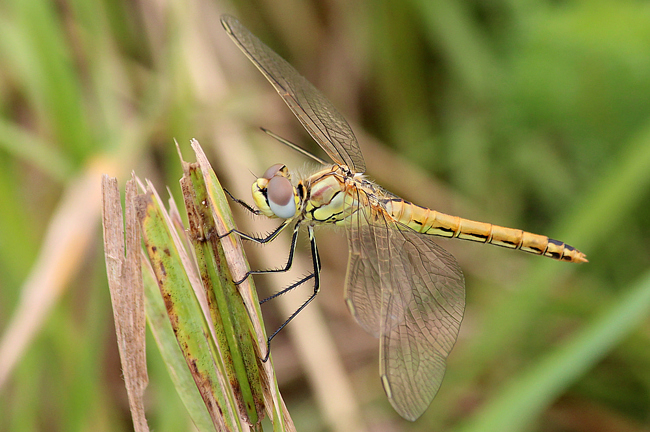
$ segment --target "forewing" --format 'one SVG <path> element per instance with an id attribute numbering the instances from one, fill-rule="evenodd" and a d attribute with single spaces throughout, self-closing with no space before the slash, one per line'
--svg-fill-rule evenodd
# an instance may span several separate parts
<path id="1" fill-rule="evenodd" d="M 221 19 L 222 24 L 230 37 L 270 82 L 315 141 L 324 149 L 334 162 L 341 165 L 345 165 L 355 173 L 364 173 L 366 168 L 363 157 L 354 133 L 345 119 L 325 96 L 302 76 L 287 62 L 255 36 L 232 16 L 224 15 Z"/>
<path id="2" fill-rule="evenodd" d="M 346 299 L 355 318 L 367 331 L 380 337 L 380 372 L 382 383 L 392 405 L 403 418 L 414 420 L 424 412 L 439 389 L 446 368 L 446 360 L 457 338 L 464 310 L 464 279 L 456 260 L 428 237 L 406 229 L 379 212 L 371 215 L 366 210 L 349 232 L 350 257 L 346 285 Z M 367 217 L 368 221 L 364 224 L 363 219 Z"/>

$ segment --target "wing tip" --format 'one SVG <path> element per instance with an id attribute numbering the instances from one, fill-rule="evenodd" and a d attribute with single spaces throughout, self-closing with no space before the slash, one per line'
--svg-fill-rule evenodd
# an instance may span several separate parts
<path id="1" fill-rule="evenodd" d="M 418 407 L 412 406 L 405 406 L 398 404 L 394 397 L 388 377 L 384 374 L 380 375 L 382 386 L 391 405 L 396 412 L 403 418 L 409 421 L 416 421 L 424 412 L 428 407 L 429 403 L 422 410 Z"/>

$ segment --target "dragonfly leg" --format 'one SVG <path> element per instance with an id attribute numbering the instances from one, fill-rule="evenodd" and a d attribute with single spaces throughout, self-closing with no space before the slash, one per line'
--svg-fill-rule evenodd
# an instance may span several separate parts
<path id="1" fill-rule="evenodd" d="M 283 223 L 265 237 L 255 237 L 235 229 L 231 229 L 231 230 L 224 234 L 219 236 L 219 240 L 220 239 L 224 238 L 234 233 L 240 236 L 241 238 L 261 244 L 267 243 L 275 239 L 289 224 L 291 220 L 285 220 Z"/>
<path id="2" fill-rule="evenodd" d="M 226 189 L 224 187 L 224 191 L 233 201 L 241 206 L 251 213 L 258 216 L 262 214 L 261 213 L 260 210 L 256 209 L 255 208 L 244 201 L 237 198 L 233 195 Z"/>
<path id="3" fill-rule="evenodd" d="M 259 301 L 260 305 L 265 303 L 278 297 L 290 291 L 303 284 L 314 277 L 316 275 L 313 273 L 311 273 L 306 276 L 278 292 L 277 292 L 270 296 L 264 299 Z"/>
<path id="4" fill-rule="evenodd" d="M 300 223 L 297 223 L 294 228 L 289 256 L 286 264 L 283 268 L 264 270 L 248 271 L 242 279 L 234 282 L 237 286 L 244 281 L 251 275 L 258 274 L 263 274 L 285 272 L 291 268 L 297 243 L 297 239 Z M 231 230 L 227 235 L 231 233 L 235 233 L 242 237 L 242 238 L 256 242 L 260 244 L 264 244 L 269 242 L 276 238 L 278 234 L 288 226 L 288 221 L 286 221 L 265 238 L 257 238 L 246 234 L 236 230 Z"/>
<path id="5" fill-rule="evenodd" d="M 234 233 L 247 240 L 262 244 L 269 242 L 275 239 L 283 229 L 287 226 L 289 221 L 285 220 L 280 226 L 265 237 L 260 238 L 252 236 L 240 231 L 233 229 L 224 234 L 219 236 L 220 239 L 228 236 Z M 224 187 L 224 192 L 235 202 L 254 215 L 258 216 L 262 214 L 259 210 L 250 205 L 244 201 L 237 198 Z M 250 272 L 240 281 L 235 283 L 238 284 L 244 281 L 249 276 Z"/>
<path id="6" fill-rule="evenodd" d="M 320 259 L 313 231 L 313 227 L 309 225 L 308 229 L 311 248 L 313 267 L 313 273 L 307 276 L 300 281 L 297 282 L 259 303 L 262 303 L 285 293 L 312 278 L 314 278 L 314 285 L 313 292 L 309 298 L 294 312 L 289 317 L 267 340 L 267 351 L 266 356 L 261 360 L 265 363 L 268 359 L 270 354 L 270 344 L 273 338 L 307 306 L 316 296 L 320 290 L 320 274 L 321 266 Z"/>
<path id="7" fill-rule="evenodd" d="M 249 271 L 247 275 L 254 274 L 261 274 L 276 273 L 287 272 L 291 267 L 293 262 L 295 251 L 297 245 L 297 241 L 300 225 L 300 223 L 296 223 L 293 231 L 291 243 L 290 250 L 287 262 L 283 268 L 265 270 Z M 263 303 L 265 300 L 259 303 Z M 277 234 L 274 235 L 277 236 Z"/>

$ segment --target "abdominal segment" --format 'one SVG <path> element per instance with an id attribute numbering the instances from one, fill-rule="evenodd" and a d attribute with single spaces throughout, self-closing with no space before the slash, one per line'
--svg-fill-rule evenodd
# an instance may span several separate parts
<path id="1" fill-rule="evenodd" d="M 569 262 L 586 262 L 587 260 L 584 254 L 571 246 L 559 241 L 543 236 L 516 229 L 508 228 L 487 223 L 478 222 L 442 213 L 398 199 L 389 199 L 384 202 L 384 207 L 391 217 L 403 225 L 419 233 L 452 238 L 452 237 L 510 248 Z"/>

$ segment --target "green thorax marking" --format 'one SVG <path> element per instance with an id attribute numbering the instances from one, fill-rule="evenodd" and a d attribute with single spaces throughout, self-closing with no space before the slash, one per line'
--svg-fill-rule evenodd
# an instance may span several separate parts
<path id="1" fill-rule="evenodd" d="M 364 183 L 371 184 L 365 180 L 349 177 L 339 166 L 335 166 L 318 172 L 300 182 L 307 194 L 303 197 L 302 212 L 305 218 L 315 222 L 347 225 L 351 217 L 359 210 L 360 201 L 367 201 L 370 190 L 365 190 Z"/>

